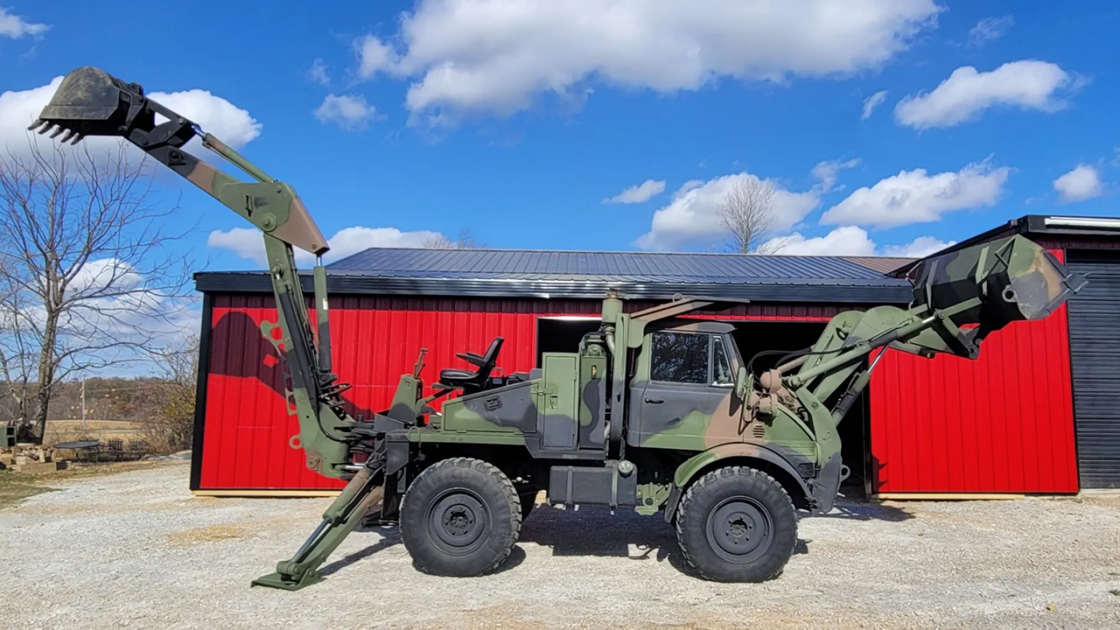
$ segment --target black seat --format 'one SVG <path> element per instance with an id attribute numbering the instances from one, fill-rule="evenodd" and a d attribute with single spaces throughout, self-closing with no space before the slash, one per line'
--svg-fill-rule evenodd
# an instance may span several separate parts
<path id="1" fill-rule="evenodd" d="M 498 355 L 504 342 L 503 337 L 496 337 L 490 345 L 485 355 L 481 356 L 474 353 L 456 353 L 457 357 L 477 367 L 476 371 L 457 369 L 445 369 L 440 372 L 439 383 L 449 388 L 468 390 L 477 390 L 485 388 L 489 383 L 490 376 L 495 368 Z"/>

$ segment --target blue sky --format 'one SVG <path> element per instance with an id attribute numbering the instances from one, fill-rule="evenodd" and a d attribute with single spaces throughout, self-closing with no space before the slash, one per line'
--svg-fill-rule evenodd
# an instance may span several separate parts
<path id="1" fill-rule="evenodd" d="M 1120 123 L 1115 116 L 1118 3 L 1086 0 L 1075 3 L 928 0 L 792 1 L 777 2 L 495 1 L 280 3 L 156 3 L 121 11 L 119 3 L 9 0 L 0 16 L 0 141 L 23 141 L 24 119 L 49 96 L 51 81 L 79 65 L 95 65 L 168 97 L 205 127 L 233 142 L 269 173 L 294 185 L 340 255 L 374 245 L 416 245 L 437 232 L 454 239 L 463 228 L 495 248 L 707 250 L 721 247 L 717 201 L 736 180 L 759 178 L 774 186 L 776 219 L 769 238 L 781 253 L 922 254 L 1024 214 L 1114 215 Z M 202 195 L 169 179 L 164 186 L 168 199 L 181 197 L 181 225 L 199 224 L 188 244 L 210 269 L 254 268 L 258 239 L 239 218 Z M 620 203 L 605 202 L 642 183 Z"/>

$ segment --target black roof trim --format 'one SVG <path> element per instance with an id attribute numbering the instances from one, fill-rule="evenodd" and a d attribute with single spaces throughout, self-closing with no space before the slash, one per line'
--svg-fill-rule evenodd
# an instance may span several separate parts
<path id="1" fill-rule="evenodd" d="M 627 297 L 660 300 L 670 299 L 677 295 L 720 298 L 739 298 L 762 302 L 845 304 L 908 304 L 912 297 L 912 290 L 908 281 L 888 278 L 875 285 L 852 281 L 830 280 L 828 284 L 781 281 L 777 282 L 698 283 L 694 282 L 629 282 L 501 280 L 414 278 L 389 278 L 350 274 L 333 274 L 328 271 L 328 292 L 337 295 L 348 295 L 523 298 L 600 299 L 611 289 L 622 291 Z M 194 275 L 197 290 L 203 293 L 271 293 L 273 288 L 265 272 L 201 272 Z M 311 293 L 313 288 L 310 274 L 300 274 L 304 292 Z"/>
<path id="2" fill-rule="evenodd" d="M 960 250 L 981 243 L 1012 235 L 1041 235 L 1094 238 L 1099 239 L 1112 237 L 1120 239 L 1120 218 L 1047 215 L 1026 215 L 1012 220 L 943 249 L 922 259 L 907 264 L 888 274 L 898 277 L 904 276 L 919 263 L 923 260 Z M 1092 226 L 1092 222 L 1116 224 Z"/>

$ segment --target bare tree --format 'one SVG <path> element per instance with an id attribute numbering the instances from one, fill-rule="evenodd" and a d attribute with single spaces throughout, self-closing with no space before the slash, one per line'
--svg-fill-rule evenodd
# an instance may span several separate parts
<path id="1" fill-rule="evenodd" d="M 486 249 L 486 246 L 476 241 L 470 229 L 462 229 L 457 240 L 452 241 L 441 234 L 435 235 L 427 239 L 422 243 L 422 247 L 430 249 Z"/>
<path id="2" fill-rule="evenodd" d="M 159 452 L 174 452 L 190 448 L 193 436 L 197 381 L 198 377 L 199 341 L 197 335 L 190 335 L 179 344 L 160 349 L 156 357 L 160 369 L 158 374 L 160 379 L 156 386 L 160 401 L 159 410 L 153 417 L 145 418 L 143 434 L 153 449 Z"/>
<path id="3" fill-rule="evenodd" d="M 719 204 L 719 214 L 721 223 L 728 233 L 727 248 L 737 253 L 770 253 L 764 242 L 760 244 L 761 237 L 773 224 L 773 205 L 775 190 L 769 182 L 754 178 L 741 178 L 726 194 Z"/>
<path id="4" fill-rule="evenodd" d="M 128 152 L 123 144 L 48 148 L 29 140 L 29 152 L 0 155 L 0 374 L 5 382 L 4 394 L 13 399 L 21 440 L 40 441 L 44 433 L 48 410 L 56 384 L 68 378 L 145 358 L 145 353 L 183 321 L 185 307 L 180 300 L 190 275 L 186 257 L 168 252 L 164 246 L 186 235 L 165 233 L 165 221 L 178 208 L 156 202 L 152 168 Z"/>

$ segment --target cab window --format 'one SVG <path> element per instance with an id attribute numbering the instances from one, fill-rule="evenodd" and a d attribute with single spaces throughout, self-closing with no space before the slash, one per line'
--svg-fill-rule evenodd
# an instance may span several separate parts
<path id="1" fill-rule="evenodd" d="M 719 385 L 728 385 L 733 383 L 730 365 L 722 336 L 712 335 L 713 377 L 712 384 Z"/>
<path id="2" fill-rule="evenodd" d="M 651 337 L 651 359 L 650 376 L 651 380 L 664 382 L 704 384 L 708 383 L 711 335 L 701 334 L 670 332 L 656 332 Z"/>

